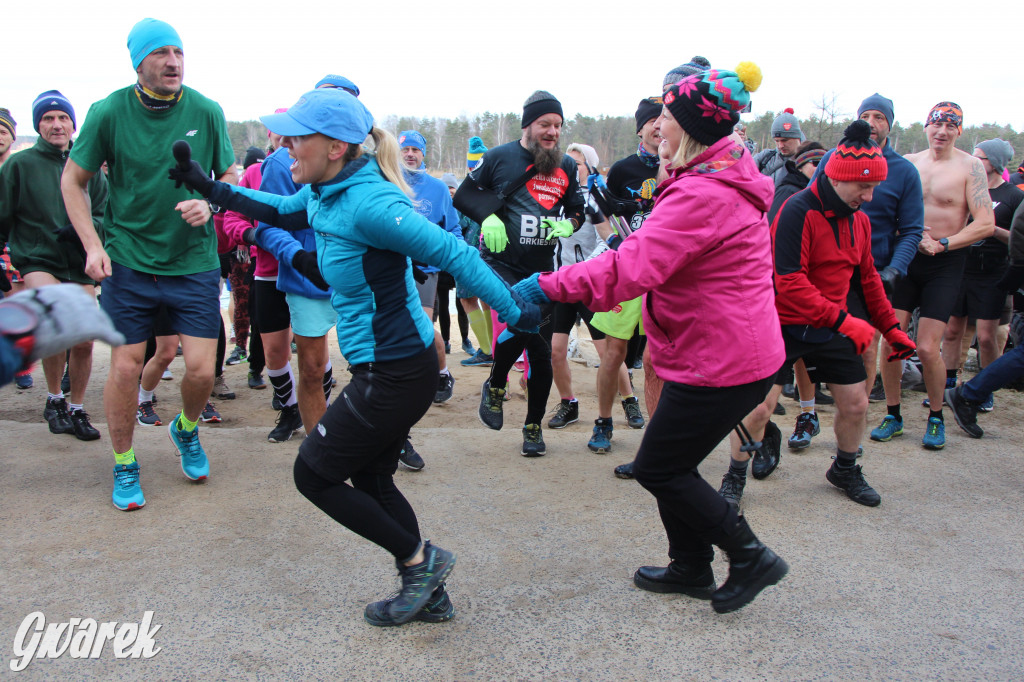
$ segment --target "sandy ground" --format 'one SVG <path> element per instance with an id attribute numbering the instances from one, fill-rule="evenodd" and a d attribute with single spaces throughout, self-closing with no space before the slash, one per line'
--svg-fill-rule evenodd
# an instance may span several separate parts
<path id="1" fill-rule="evenodd" d="M 9 676 L 16 630 L 29 613 L 41 610 L 52 624 L 79 618 L 135 623 L 152 610 L 159 653 L 151 659 L 115 660 L 110 644 L 96 660 L 36 660 L 20 676 L 26 679 L 732 679 L 1020 679 L 1024 664 L 1024 546 L 1020 535 L 1022 395 L 1003 391 L 994 413 L 982 416 L 986 438 L 972 441 L 949 420 L 946 450 L 930 453 L 919 446 L 926 414 L 918 393 L 906 393 L 907 435 L 887 445 L 865 441 L 865 475 L 884 497 L 879 509 L 857 506 L 823 480 L 834 448 L 830 407 L 821 408 L 823 432 L 801 455 L 784 451 L 781 468 L 766 481 L 748 481 L 744 507 L 752 528 L 793 567 L 788 577 L 738 613 L 719 617 L 706 602 L 639 591 L 630 580 L 637 565 L 666 563 L 666 543 L 652 498 L 634 482 L 614 478 L 611 468 L 631 459 L 644 433 L 625 428 L 619 410 L 611 455 L 596 456 L 585 448 L 595 411 L 593 367 L 572 365 L 583 419 L 560 432 L 545 428 L 548 456 L 532 460 L 519 456 L 525 402 L 519 390 L 506 407 L 506 429 L 490 432 L 475 417 L 484 368 L 460 368 L 461 350 L 450 355 L 457 382 L 451 403 L 431 409 L 412 435 L 427 464 L 425 471 L 397 473 L 398 483 L 417 509 L 424 535 L 460 555 L 449 585 L 459 615 L 450 623 L 377 629 L 362 622 L 363 605 L 387 594 L 397 584 L 389 555 L 333 523 L 296 492 L 290 474 L 301 433 L 284 445 L 266 442 L 274 421 L 269 392 L 247 389 L 244 364 L 226 369 L 237 400 L 217 402 L 225 423 L 200 429 L 213 471 L 202 485 L 186 481 L 163 428 L 136 428 L 136 444 L 148 506 L 138 512 L 123 513 L 110 506 L 112 460 L 100 396 L 110 353 L 100 347 L 86 404 L 104 438 L 91 444 L 49 434 L 40 416 L 46 395 L 40 369 L 33 390 L 0 389 L 3 495 L 0 505 L 0 677 Z M 179 405 L 177 380 L 160 384 L 158 411 L 168 420 Z M 722 445 L 701 468 L 716 486 L 728 464 Z M 789 414 L 777 419 L 786 437 L 791 431 L 797 407 L 785 399 Z M 881 419 L 884 405 L 871 405 L 871 426 Z M 727 576 L 721 556 L 714 565 L 719 582 Z M 184 371 L 179 358 L 171 366 L 176 378 Z"/>

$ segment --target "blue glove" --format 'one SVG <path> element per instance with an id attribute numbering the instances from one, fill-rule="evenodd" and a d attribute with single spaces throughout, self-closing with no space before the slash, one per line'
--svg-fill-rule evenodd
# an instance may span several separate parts
<path id="1" fill-rule="evenodd" d="M 547 296 L 539 285 L 539 274 L 535 273 L 511 286 L 511 291 L 521 297 L 526 302 L 542 305 L 550 302 L 550 298 Z"/>
<path id="2" fill-rule="evenodd" d="M 593 192 L 595 185 L 602 190 L 607 190 L 607 186 L 604 177 L 597 173 L 595 173 L 588 176 L 587 181 L 587 185 L 588 191 Z"/>

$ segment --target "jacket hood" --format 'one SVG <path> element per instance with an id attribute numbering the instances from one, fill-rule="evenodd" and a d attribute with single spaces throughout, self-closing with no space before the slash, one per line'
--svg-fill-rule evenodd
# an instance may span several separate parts
<path id="1" fill-rule="evenodd" d="M 772 180 L 759 172 L 755 163 L 745 146 L 727 137 L 717 142 L 696 158 L 688 165 L 675 170 L 665 186 L 688 176 L 700 176 L 722 183 L 739 192 L 755 207 L 766 212 L 771 205 L 774 194 L 774 184 Z"/>

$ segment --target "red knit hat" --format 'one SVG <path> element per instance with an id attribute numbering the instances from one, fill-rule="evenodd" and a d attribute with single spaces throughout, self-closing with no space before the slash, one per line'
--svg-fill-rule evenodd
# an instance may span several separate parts
<path id="1" fill-rule="evenodd" d="M 887 176 L 887 163 L 879 146 L 870 138 L 871 128 L 864 120 L 857 120 L 845 129 L 843 138 L 837 145 L 825 167 L 824 172 L 826 176 L 835 181 L 847 181 L 872 182 L 885 180 Z"/>

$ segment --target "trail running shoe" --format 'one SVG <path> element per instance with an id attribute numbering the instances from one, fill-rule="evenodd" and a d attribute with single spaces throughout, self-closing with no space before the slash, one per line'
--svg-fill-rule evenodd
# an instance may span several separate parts
<path id="1" fill-rule="evenodd" d="M 546 454 L 546 445 L 543 439 L 542 430 L 540 424 L 528 424 L 523 427 L 523 444 L 521 454 L 525 457 L 538 457 Z"/>
<path id="2" fill-rule="evenodd" d="M 485 353 L 482 350 L 478 349 L 472 356 L 461 361 L 460 365 L 467 366 L 491 366 L 493 363 L 493 355 Z"/>
<path id="3" fill-rule="evenodd" d="M 613 435 L 613 424 L 611 418 L 597 418 L 595 422 L 592 435 L 587 445 L 592 452 L 599 454 L 605 454 L 609 452 L 611 447 L 610 441 Z"/>
<path id="4" fill-rule="evenodd" d="M 137 415 L 137 421 L 140 425 L 149 426 L 158 426 L 163 424 L 159 417 L 154 408 L 153 401 L 145 401 L 138 404 Z"/>
<path id="5" fill-rule="evenodd" d="M 200 420 L 204 423 L 222 423 L 222 419 L 212 402 L 207 401 L 200 416 Z"/>
<path id="6" fill-rule="evenodd" d="M 452 398 L 455 382 L 455 378 L 449 373 L 444 374 L 439 374 L 438 381 L 438 387 L 433 400 L 434 404 L 442 404 L 447 402 Z"/>
<path id="7" fill-rule="evenodd" d="M 634 465 L 633 461 L 616 467 L 613 472 L 616 477 L 624 479 L 631 479 L 635 478 L 634 473 Z"/>
<path id="8" fill-rule="evenodd" d="M 848 468 L 838 466 L 837 462 L 834 463 L 826 473 L 826 478 L 832 485 L 843 490 L 851 500 L 863 505 L 871 507 L 879 506 L 881 500 L 880 495 L 866 481 L 862 473 L 862 467 L 858 465 Z"/>
<path id="9" fill-rule="evenodd" d="M 801 450 L 807 448 L 811 443 L 812 438 L 820 433 L 820 424 L 819 419 L 816 413 L 801 413 L 797 418 L 794 431 L 788 440 L 788 445 L 791 450 Z"/>
<path id="10" fill-rule="evenodd" d="M 249 388 L 259 390 L 266 389 L 267 385 L 261 373 L 256 373 L 252 371 L 248 371 L 248 384 Z"/>
<path id="11" fill-rule="evenodd" d="M 44 419 L 48 422 L 50 433 L 57 434 L 65 434 L 74 433 L 74 428 L 69 414 L 66 400 L 64 398 L 56 399 L 47 398 L 43 413 Z"/>
<path id="12" fill-rule="evenodd" d="M 579 406 L 578 401 L 565 399 L 562 399 L 555 415 L 548 421 L 548 428 L 561 429 L 572 423 L 578 422 L 579 416 Z"/>
<path id="13" fill-rule="evenodd" d="M 935 450 L 940 450 L 945 446 L 944 424 L 943 420 L 937 417 L 930 417 L 926 426 L 926 431 L 922 439 L 922 444 L 926 449 Z"/>
<path id="14" fill-rule="evenodd" d="M 622 405 L 627 421 L 629 427 L 635 429 L 641 429 L 645 426 L 645 421 L 640 408 L 637 397 L 635 396 L 621 401 Z"/>
<path id="15" fill-rule="evenodd" d="M 294 432 L 302 426 L 301 418 L 297 405 L 284 406 L 279 413 L 275 427 L 268 436 L 268 441 L 277 443 L 286 442 L 291 438 Z"/>
<path id="16" fill-rule="evenodd" d="M 423 459 L 413 447 L 407 438 L 399 456 L 399 462 L 406 468 L 413 471 L 420 471 L 425 467 L 425 463 Z"/>
<path id="17" fill-rule="evenodd" d="M 401 625 L 413 619 L 431 598 L 435 590 L 444 582 L 456 563 L 456 555 L 433 545 L 429 541 L 424 544 L 424 560 L 419 564 L 401 567 L 402 588 L 398 595 L 389 601 L 385 612 L 395 625 Z"/>
<path id="18" fill-rule="evenodd" d="M 235 399 L 236 395 L 227 385 L 223 375 L 215 378 L 213 388 L 211 393 L 211 397 L 216 397 L 222 400 L 231 400 Z"/>
<path id="19" fill-rule="evenodd" d="M 945 400 L 949 405 L 957 423 L 971 438 L 980 438 L 984 435 L 984 431 L 977 423 L 977 413 L 980 408 L 979 404 L 968 400 L 962 396 L 962 387 L 945 389 Z"/>
<path id="20" fill-rule="evenodd" d="M 742 477 L 729 470 L 723 477 L 721 486 L 718 492 L 729 504 L 738 510 L 743 494 L 746 480 L 745 476 Z"/>
<path id="21" fill-rule="evenodd" d="M 483 383 L 481 391 L 481 399 L 478 411 L 478 415 L 482 423 L 486 426 L 494 430 L 500 430 L 503 425 L 503 404 L 506 390 L 502 388 L 491 388 L 488 380 Z"/>
<path id="22" fill-rule="evenodd" d="M 83 410 L 75 410 L 70 412 L 70 417 L 73 428 L 73 433 L 79 440 L 86 441 L 98 440 L 101 436 L 100 432 L 91 424 L 89 415 Z"/>
<path id="23" fill-rule="evenodd" d="M 15 382 L 17 389 L 24 390 L 32 388 L 34 384 L 31 374 L 27 373 L 15 375 Z"/>
<path id="24" fill-rule="evenodd" d="M 235 346 L 229 356 L 225 361 L 225 365 L 231 366 L 239 364 L 247 359 L 247 355 L 246 350 L 238 346 Z"/>
<path id="25" fill-rule="evenodd" d="M 456 612 L 445 589 L 445 585 L 441 584 L 432 594 L 428 601 L 412 620 L 433 623 L 445 622 L 454 618 Z M 368 604 L 364 612 L 364 618 L 368 624 L 380 627 L 400 625 L 392 619 L 388 611 L 389 606 L 400 593 L 397 592 L 384 600 Z"/>
<path id="26" fill-rule="evenodd" d="M 871 431 L 870 436 L 871 440 L 882 442 L 888 442 L 894 437 L 903 436 L 903 421 L 891 415 L 886 415 L 880 425 Z"/>
<path id="27" fill-rule="evenodd" d="M 140 467 L 137 461 L 127 465 L 115 465 L 113 470 L 114 482 L 112 497 L 112 504 L 121 511 L 130 511 L 142 508 L 146 502 L 140 486 Z"/>
<path id="28" fill-rule="evenodd" d="M 186 477 L 194 481 L 204 480 L 208 477 L 210 469 L 208 460 L 200 442 L 198 428 L 189 433 L 180 430 L 178 426 L 180 413 L 172 419 L 168 429 L 169 437 L 177 450 L 181 460 L 181 468 Z"/>
<path id="29" fill-rule="evenodd" d="M 462 347 L 463 350 L 467 355 L 471 356 L 475 355 L 476 351 L 473 346 L 469 339 L 463 340 Z"/>

